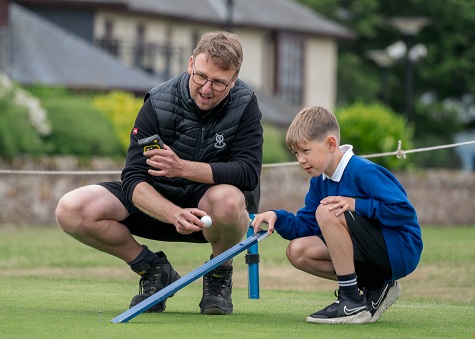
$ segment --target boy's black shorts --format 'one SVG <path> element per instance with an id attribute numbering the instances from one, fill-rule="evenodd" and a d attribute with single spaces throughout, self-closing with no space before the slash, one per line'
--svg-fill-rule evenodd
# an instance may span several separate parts
<path id="1" fill-rule="evenodd" d="M 138 209 L 124 200 L 121 193 L 121 182 L 116 181 L 114 182 L 102 182 L 97 184 L 106 188 L 126 207 L 129 212 L 129 216 L 124 220 L 120 222 L 125 225 L 133 235 L 149 239 L 172 242 L 208 243 L 201 231 L 185 235 L 178 233 L 174 225 L 162 222 L 151 217 Z M 177 205 L 184 208 L 196 208 L 199 202 L 211 185 L 203 184 L 202 186 L 186 198 L 175 201 L 168 199 Z"/>
<path id="2" fill-rule="evenodd" d="M 371 282 L 376 282 L 390 280 L 392 276 L 392 271 L 385 241 L 379 221 L 360 216 L 348 211 L 344 213 L 353 244 L 354 254 L 355 269 L 358 277 L 358 281 Z M 323 237 L 320 238 L 324 241 Z"/>

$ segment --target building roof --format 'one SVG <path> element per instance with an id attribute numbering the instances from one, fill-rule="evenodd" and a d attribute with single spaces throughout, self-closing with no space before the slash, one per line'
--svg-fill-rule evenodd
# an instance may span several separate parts
<path id="1" fill-rule="evenodd" d="M 105 89 L 118 89 L 145 92 L 162 80 L 152 76 L 140 69 L 128 67 L 106 52 L 93 46 L 88 42 L 51 23 L 35 14 L 14 3 L 10 3 L 10 22 L 9 29 L 10 35 L 11 57 L 6 72 L 12 79 L 26 85 L 40 84 L 49 85 L 59 85 L 74 88 Z"/>
<path id="2" fill-rule="evenodd" d="M 233 0 L 232 19 L 234 26 L 265 28 L 273 30 L 280 30 L 332 37 L 339 39 L 352 39 L 356 36 L 351 30 L 319 14 L 294 0 Z M 129 10 L 151 15 L 169 16 L 173 18 L 191 20 L 215 24 L 221 24 L 226 23 L 228 17 L 227 0 L 127 0 Z"/>
<path id="3" fill-rule="evenodd" d="M 232 17 L 233 25 L 237 27 L 260 28 L 268 29 L 277 31 L 282 30 L 289 32 L 294 32 L 331 37 L 338 39 L 354 39 L 356 36 L 354 32 L 334 21 L 323 16 L 295 0 L 232 0 Z M 166 17 L 181 20 L 224 26 L 228 19 L 228 10 L 227 6 L 228 0 L 17 0 L 19 4 L 42 6 L 56 6 L 60 4 L 64 6 L 101 8 L 102 7 L 115 8 L 119 10 L 134 12 L 151 16 Z"/>
<path id="4" fill-rule="evenodd" d="M 15 3 L 11 2 L 9 7 L 10 59 L 6 72 L 13 80 L 25 85 L 38 84 L 76 88 L 107 90 L 123 90 L 143 93 L 164 80 L 151 75 L 140 69 L 126 66 L 108 53 Z M 163 15 L 185 15 L 188 19 L 192 16 L 201 20 L 206 17 L 210 20 L 222 23 L 226 10 L 223 0 L 129 0 L 115 1 L 109 0 L 108 6 L 125 2 L 136 11 L 159 12 Z M 285 11 L 281 5 L 308 12 L 301 6 L 297 6 L 292 1 L 276 0 L 234 0 L 236 4 L 235 13 L 235 25 L 254 22 L 262 26 L 268 25 L 275 28 L 279 21 L 272 22 L 271 18 L 275 18 L 277 11 L 265 10 L 266 15 L 258 16 L 257 9 L 278 7 Z M 285 126 L 290 124 L 298 109 L 270 95 L 256 90 L 264 121 Z M 57 0 L 55 2 L 90 4 L 97 6 L 103 5 L 104 1 L 89 0 L 85 1 Z M 322 18 L 320 29 L 321 35 L 325 29 L 336 34 L 332 29 L 333 25 Z M 290 19 L 281 13 L 280 25 L 290 25 Z M 309 20 L 307 14 L 303 14 L 300 23 L 315 20 L 312 14 Z M 184 11 L 192 5 L 198 10 Z M 249 6 L 243 6 L 246 1 Z"/>

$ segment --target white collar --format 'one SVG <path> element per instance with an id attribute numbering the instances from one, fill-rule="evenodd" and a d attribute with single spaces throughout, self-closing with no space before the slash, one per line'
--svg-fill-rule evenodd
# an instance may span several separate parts
<path id="1" fill-rule="evenodd" d="M 343 156 L 338 165 L 335 171 L 331 177 L 329 177 L 324 173 L 322 173 L 322 178 L 324 181 L 327 177 L 328 178 L 333 181 L 338 182 L 340 181 L 344 171 L 349 161 L 354 154 L 353 151 L 353 146 L 348 144 L 340 146 L 340 149 L 343 154 Z"/>

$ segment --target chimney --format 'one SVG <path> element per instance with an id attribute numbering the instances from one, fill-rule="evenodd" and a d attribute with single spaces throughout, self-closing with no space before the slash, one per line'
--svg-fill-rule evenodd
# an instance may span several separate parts
<path id="1" fill-rule="evenodd" d="M 10 53 L 9 48 L 8 20 L 9 8 L 9 0 L 0 0 L 0 72 L 5 73 L 7 69 L 8 59 Z"/>

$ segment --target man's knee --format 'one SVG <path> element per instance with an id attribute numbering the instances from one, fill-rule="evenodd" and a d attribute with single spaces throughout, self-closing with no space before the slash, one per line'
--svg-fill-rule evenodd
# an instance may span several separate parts
<path id="1" fill-rule="evenodd" d="M 221 220 L 226 224 L 231 224 L 245 212 L 245 200 L 244 195 L 240 190 L 233 186 L 229 185 L 220 185 L 211 187 L 208 191 L 205 196 L 200 207 L 208 211 L 212 211 L 215 217 Z"/>
<path id="2" fill-rule="evenodd" d="M 104 189 L 99 186 L 86 186 L 74 190 L 64 195 L 58 202 L 55 212 L 56 219 L 59 226 L 67 233 L 81 233 L 81 228 L 91 224 L 96 220 L 100 219 L 99 213 L 107 213 L 104 211 L 110 209 L 108 206 L 103 204 L 103 199 Z"/>
<path id="3" fill-rule="evenodd" d="M 61 198 L 58 203 L 55 211 L 55 215 L 57 223 L 61 229 L 67 233 L 71 233 L 77 228 L 80 223 L 81 208 L 80 204 L 73 191 L 68 193 Z"/>

